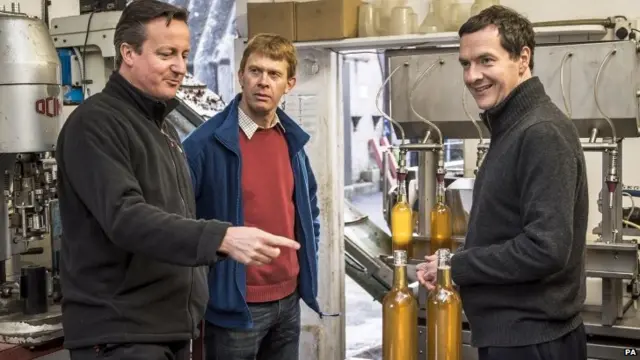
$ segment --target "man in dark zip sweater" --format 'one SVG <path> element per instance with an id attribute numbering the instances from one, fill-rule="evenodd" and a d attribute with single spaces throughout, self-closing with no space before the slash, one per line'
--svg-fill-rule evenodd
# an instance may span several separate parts
<path id="1" fill-rule="evenodd" d="M 177 133 L 164 119 L 176 106 L 175 94 L 185 74 L 189 47 L 189 33 L 184 10 L 157 0 L 139 0 L 131 3 L 124 11 L 115 31 L 116 63 L 118 70 L 113 73 L 103 91 L 89 98 L 70 115 L 59 136 L 56 154 L 59 170 L 59 192 L 63 233 L 61 264 L 61 281 L 63 296 L 63 323 L 66 348 L 70 349 L 71 359 L 94 359 L 98 357 L 133 360 L 190 359 L 190 340 L 198 336 L 198 326 L 202 320 L 208 298 L 207 272 L 210 265 L 227 256 L 244 264 L 260 265 L 269 263 L 280 254 L 280 246 L 299 249 L 298 243 L 254 228 L 238 227 L 217 220 L 195 221 L 195 205 L 189 169 Z"/>
<path id="2" fill-rule="evenodd" d="M 483 113 L 482 118 L 491 133 L 490 148 L 478 173 L 473 192 L 473 202 L 464 249 L 457 252 L 451 258 L 451 278 L 459 287 L 465 313 L 471 328 L 473 346 L 478 347 L 480 360 L 586 360 L 586 335 L 580 314 L 585 297 L 585 250 L 588 210 L 588 198 L 584 156 L 576 128 L 551 100 L 537 77 L 532 77 L 534 44 L 534 32 L 528 20 L 510 9 L 494 5 L 468 20 L 460 29 L 460 62 L 463 68 L 464 81 Z M 417 275 L 430 290 L 435 279 L 435 257 L 428 257 Z"/>

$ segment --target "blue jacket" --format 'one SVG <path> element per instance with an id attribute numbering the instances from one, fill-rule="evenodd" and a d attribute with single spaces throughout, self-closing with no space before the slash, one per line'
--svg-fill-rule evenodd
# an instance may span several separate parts
<path id="1" fill-rule="evenodd" d="M 238 95 L 222 112 L 216 115 L 193 131 L 183 142 L 191 172 L 196 200 L 197 218 L 216 219 L 238 225 L 244 225 L 241 180 L 242 163 L 240 154 L 239 137 L 238 107 L 241 95 Z M 300 269 L 298 291 L 303 301 L 312 309 L 322 316 L 317 300 L 319 223 L 319 210 L 317 200 L 317 184 L 304 148 L 310 136 L 279 108 L 277 114 L 284 128 L 294 174 L 294 194 L 296 213 L 296 239 L 301 245 L 298 254 Z M 217 262 L 209 271 L 209 280 L 210 297 L 205 318 L 209 322 L 221 327 L 239 329 L 251 328 L 253 324 L 246 300 L 246 273 L 244 265 L 230 258 Z"/>

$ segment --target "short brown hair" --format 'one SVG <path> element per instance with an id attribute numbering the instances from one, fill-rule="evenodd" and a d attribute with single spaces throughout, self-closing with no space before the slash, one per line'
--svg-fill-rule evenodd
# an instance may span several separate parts
<path id="1" fill-rule="evenodd" d="M 146 25 L 153 20 L 160 18 L 165 18 L 167 27 L 173 19 L 186 23 L 189 15 L 185 9 L 157 0 L 133 0 L 123 11 L 115 30 L 114 38 L 116 69 L 120 68 L 122 61 L 122 56 L 120 50 L 121 44 L 126 43 L 132 46 L 137 54 L 141 54 L 143 42 L 147 40 Z"/>
<path id="2" fill-rule="evenodd" d="M 297 52 L 292 42 L 286 38 L 276 34 L 264 33 L 256 35 L 249 40 L 243 54 L 240 64 L 240 70 L 245 71 L 246 63 L 250 55 L 257 53 L 267 57 L 275 61 L 285 60 L 288 64 L 287 77 L 289 79 L 295 76 L 297 65 Z"/>
<path id="3" fill-rule="evenodd" d="M 480 13 L 468 19 L 460 28 L 458 33 L 460 37 L 466 34 L 474 33 L 492 25 L 496 26 L 499 32 L 500 40 L 502 46 L 509 54 L 512 59 L 519 57 L 524 47 L 530 48 L 531 54 L 529 64 L 530 71 L 534 68 L 534 61 L 535 34 L 531 22 L 525 17 L 513 10 L 503 6 L 495 5 L 481 11 Z"/>

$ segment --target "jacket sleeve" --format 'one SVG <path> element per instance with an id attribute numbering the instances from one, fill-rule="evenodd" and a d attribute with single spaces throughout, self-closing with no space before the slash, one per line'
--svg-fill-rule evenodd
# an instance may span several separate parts
<path id="1" fill-rule="evenodd" d="M 217 251 L 230 225 L 216 220 L 199 221 L 168 213 L 146 202 L 139 183 L 133 169 L 130 154 L 136 151 L 135 146 L 128 138 L 126 128 L 109 115 L 83 113 L 68 121 L 64 143 L 60 146 L 62 165 L 62 181 L 69 182 L 77 195 L 97 220 L 108 238 L 118 246 L 133 253 L 140 254 L 165 262 L 185 266 L 211 265 L 218 260 Z"/>
<path id="2" fill-rule="evenodd" d="M 307 171 L 307 175 L 309 190 L 308 188 L 309 194 L 310 204 L 313 221 L 314 235 L 317 247 L 318 249 L 320 237 L 320 218 L 319 220 L 320 211 L 318 203 L 317 190 L 317 184 L 316 179 L 308 157 L 305 153 L 305 163 Z"/>
<path id="3" fill-rule="evenodd" d="M 183 145 L 188 162 L 195 198 L 196 202 L 197 202 L 200 196 L 201 190 L 200 192 L 202 181 L 202 173 L 203 169 L 202 162 L 202 154 L 192 147 L 190 143 L 185 141 Z"/>
<path id="4" fill-rule="evenodd" d="M 520 191 L 519 196 L 523 231 L 513 239 L 495 239 L 496 244 L 486 247 L 474 247 L 462 250 L 452 257 L 451 268 L 453 280 L 458 286 L 488 284 L 507 284 L 528 282 L 543 279 L 561 270 L 566 265 L 573 247 L 574 235 L 574 212 L 577 184 L 582 180 L 577 156 L 573 145 L 555 124 L 544 122 L 532 126 L 526 130 L 520 150 L 520 158 L 515 173 Z"/>

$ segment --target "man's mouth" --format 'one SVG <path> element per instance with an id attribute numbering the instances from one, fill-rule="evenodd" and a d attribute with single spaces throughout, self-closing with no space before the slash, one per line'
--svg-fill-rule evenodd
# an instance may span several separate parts
<path id="1" fill-rule="evenodd" d="M 474 87 L 473 90 L 476 95 L 484 95 L 493 85 L 494 84 L 489 84 L 487 85 L 480 86 L 478 87 Z"/>
<path id="2" fill-rule="evenodd" d="M 263 94 L 256 94 L 255 97 L 259 100 L 263 101 L 267 101 L 271 98 L 267 95 Z"/>
<path id="3" fill-rule="evenodd" d="M 181 82 L 176 80 L 166 80 L 168 84 L 169 83 L 172 86 L 176 87 L 180 86 Z"/>

